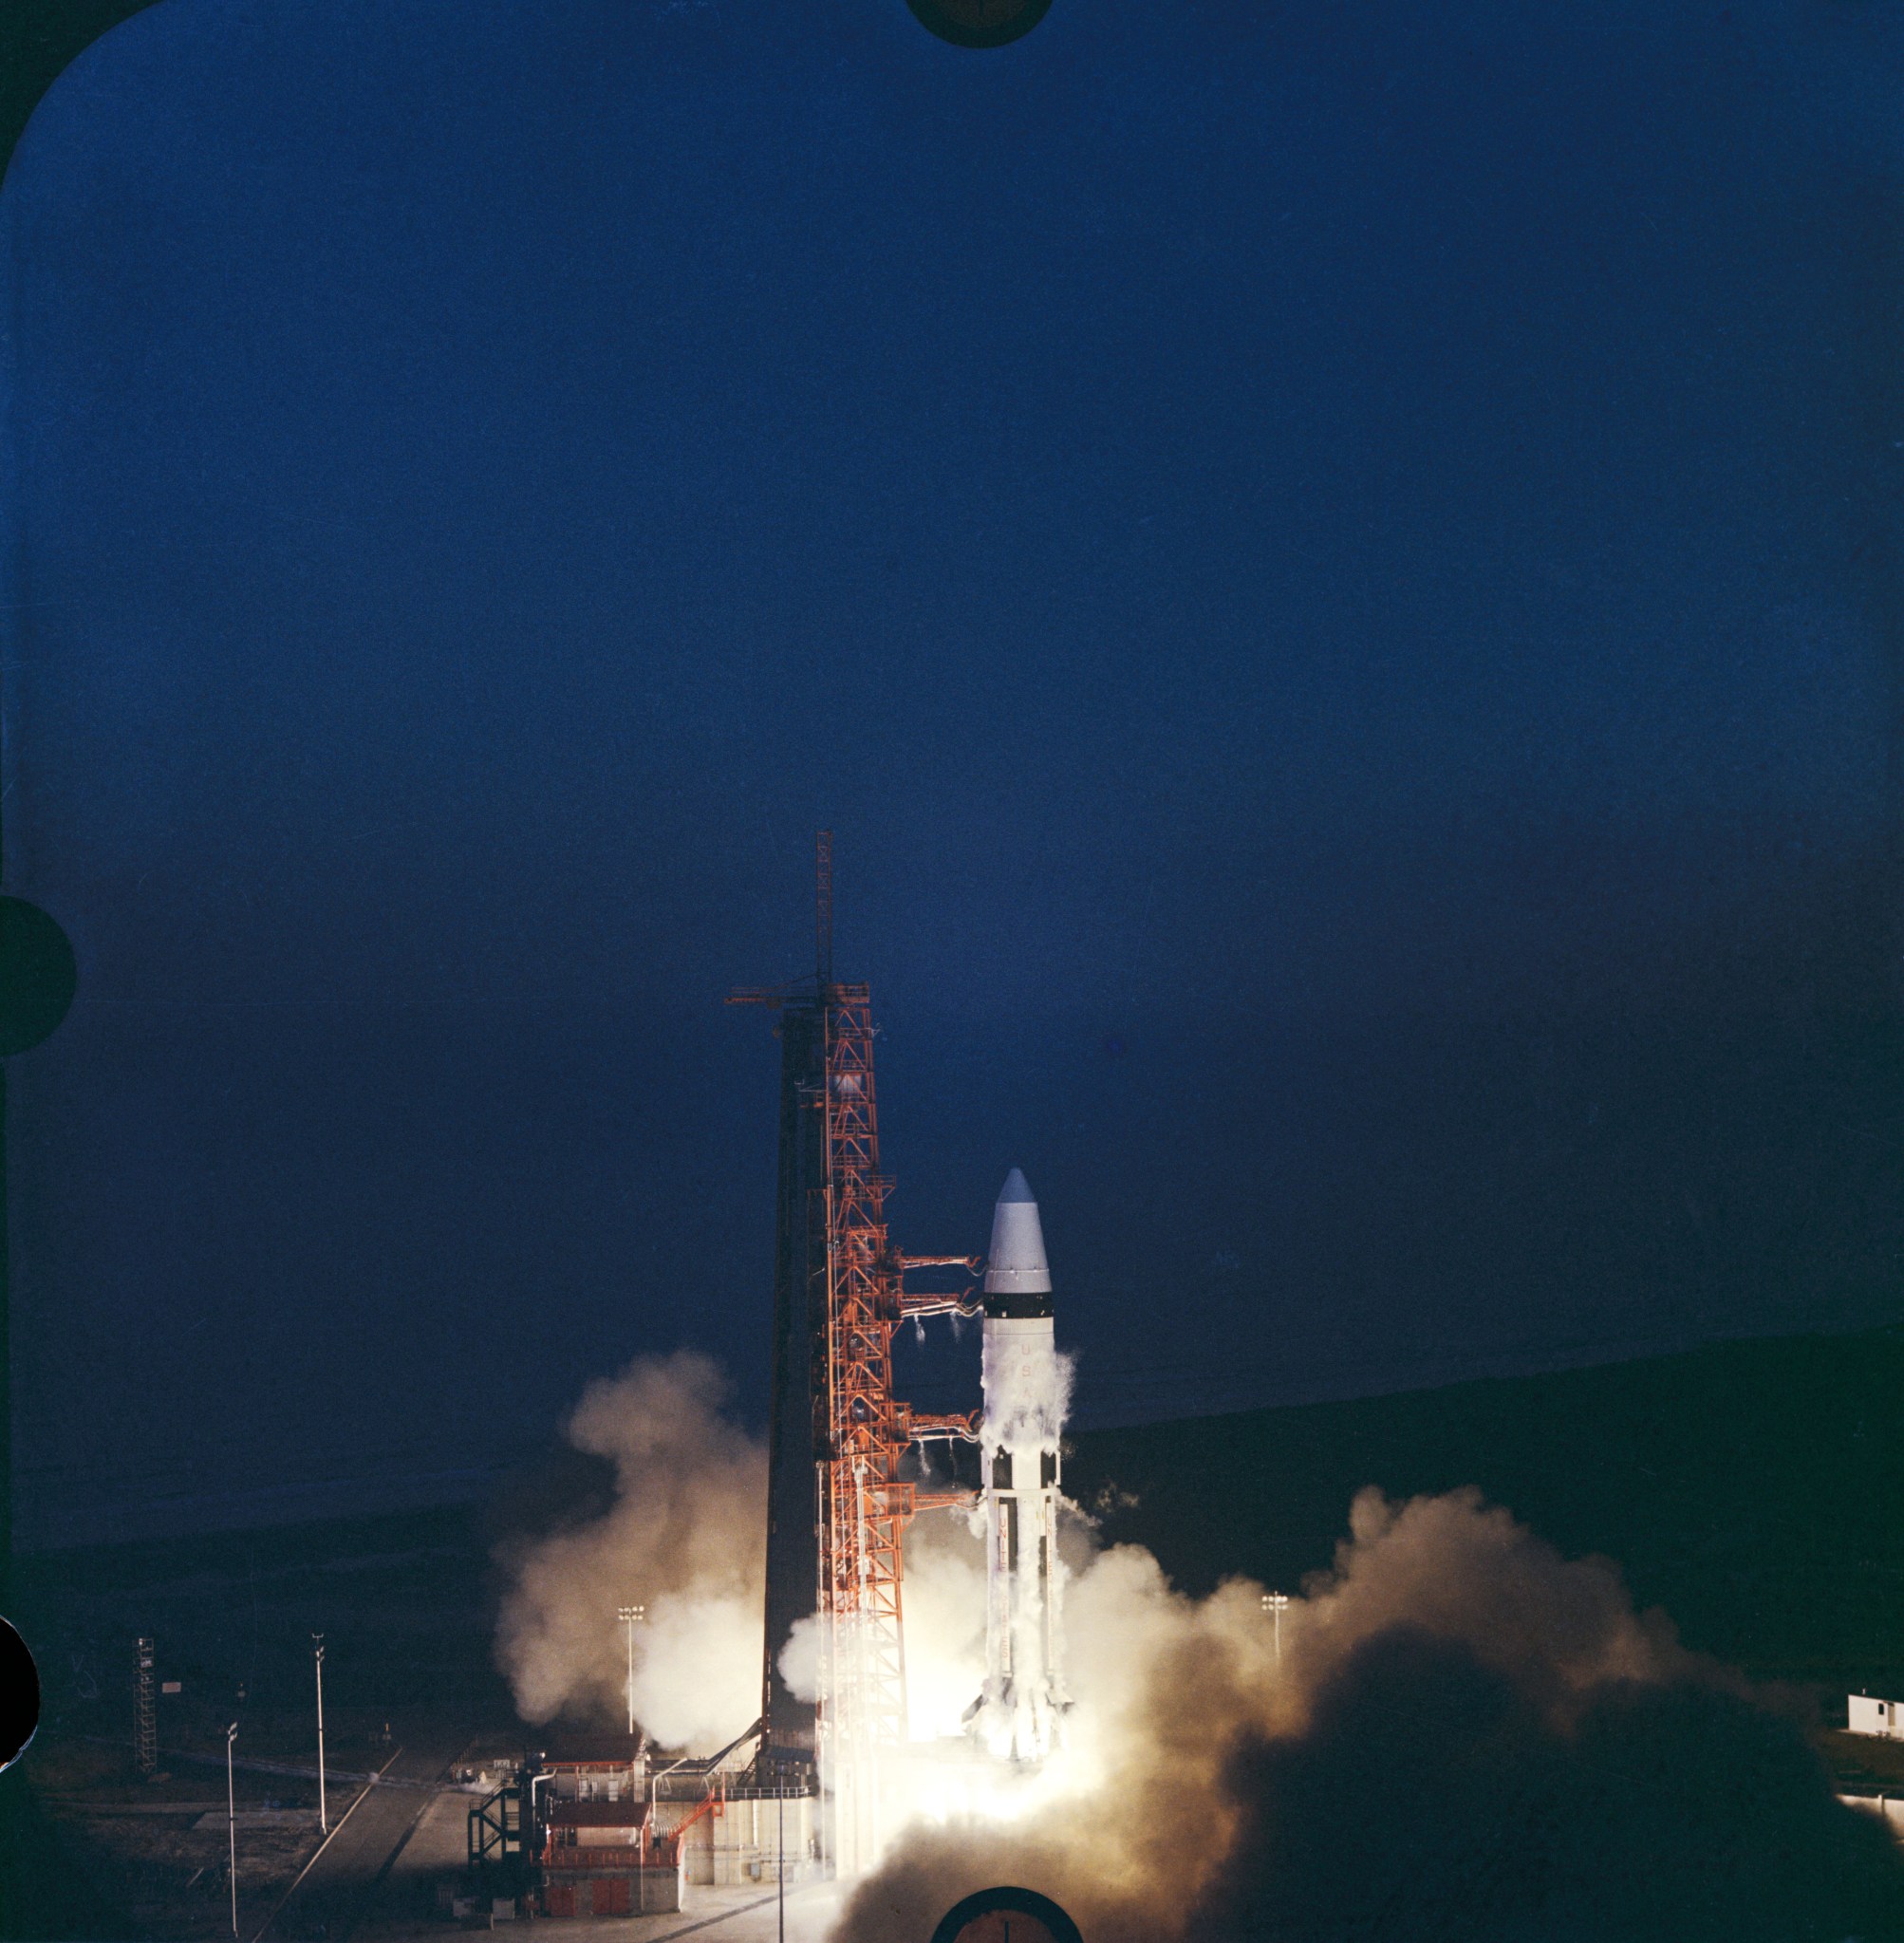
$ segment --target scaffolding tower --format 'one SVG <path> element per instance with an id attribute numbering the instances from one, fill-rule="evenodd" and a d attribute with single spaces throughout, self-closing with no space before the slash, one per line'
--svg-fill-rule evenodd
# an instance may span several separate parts
<path id="1" fill-rule="evenodd" d="M 892 1387 L 891 1336 L 897 1315 L 898 1264 L 891 1260 L 884 1206 L 887 1182 L 880 1175 L 869 992 L 866 985 L 832 986 L 828 991 L 826 1047 L 827 1435 L 816 1479 L 821 1534 L 821 1767 L 833 1775 L 835 1838 L 843 1873 L 870 1862 L 876 1846 L 878 1781 L 882 1753 L 906 1738 L 903 1617 L 903 1541 L 914 1488 L 898 1475 L 911 1437 Z"/>
<path id="2" fill-rule="evenodd" d="M 867 1868 L 877 1854 L 879 1777 L 884 1753 L 906 1738 L 903 1604 L 904 1531 L 911 1517 L 929 1504 L 966 1502 L 966 1492 L 924 1491 L 903 1475 L 910 1445 L 919 1433 L 970 1436 L 968 1417 L 916 1417 L 893 1394 L 890 1339 L 899 1321 L 912 1316 L 973 1309 L 966 1298 L 906 1293 L 906 1267 L 957 1265 L 975 1275 L 982 1263 L 966 1256 L 904 1257 L 892 1249 L 884 1208 L 890 1184 L 880 1168 L 870 988 L 832 978 L 831 831 L 816 841 L 816 971 L 811 988 L 737 990 L 730 1001 L 777 1007 L 782 1057 L 762 1743 L 762 1779 L 775 1784 L 818 1767 L 827 1859 L 841 1876 Z M 793 1692 L 777 1663 L 790 1635 L 805 1622 L 818 1625 L 818 1703 Z"/>

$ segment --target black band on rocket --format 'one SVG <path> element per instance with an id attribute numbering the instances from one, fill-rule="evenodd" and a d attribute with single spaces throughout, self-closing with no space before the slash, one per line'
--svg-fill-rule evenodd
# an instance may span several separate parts
<path id="1" fill-rule="evenodd" d="M 983 1313 L 986 1317 L 997 1319 L 1030 1319 L 1054 1317 L 1053 1293 L 1046 1291 L 1027 1294 L 986 1294 L 983 1298 Z"/>

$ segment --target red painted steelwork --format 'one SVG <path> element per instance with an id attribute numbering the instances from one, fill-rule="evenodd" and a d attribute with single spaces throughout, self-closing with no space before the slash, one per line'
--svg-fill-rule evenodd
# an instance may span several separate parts
<path id="1" fill-rule="evenodd" d="M 897 1317 L 900 1265 L 889 1245 L 884 1205 L 888 1183 L 880 1170 L 868 987 L 834 984 L 826 991 L 828 1314 L 826 1423 L 820 1485 L 822 1619 L 835 1640 L 852 1639 L 854 1667 L 835 1670 L 857 1691 L 835 1692 L 855 1729 L 880 1745 L 903 1742 L 906 1735 L 903 1630 L 903 1536 L 913 1510 L 913 1487 L 898 1475 L 910 1438 L 905 1411 L 892 1395 L 891 1337 Z"/>

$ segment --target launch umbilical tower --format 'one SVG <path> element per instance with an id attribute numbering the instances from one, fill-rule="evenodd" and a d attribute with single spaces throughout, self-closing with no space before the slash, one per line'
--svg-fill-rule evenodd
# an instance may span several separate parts
<path id="1" fill-rule="evenodd" d="M 761 1764 L 775 1780 L 816 1766 L 828 1802 L 830 1860 L 847 1875 L 868 1863 L 875 1849 L 880 1755 L 906 1737 L 903 1597 L 904 1532 L 912 1515 L 933 1503 L 964 1503 L 968 1493 L 925 1491 L 903 1475 L 911 1445 L 921 1433 L 973 1435 L 971 1418 L 917 1416 L 892 1393 L 891 1334 L 902 1318 L 971 1307 L 962 1298 L 905 1292 L 907 1267 L 982 1266 L 975 1257 L 905 1257 L 892 1250 L 884 1211 L 888 1183 L 880 1167 L 869 987 L 831 977 L 831 832 L 821 832 L 817 843 L 816 967 L 812 989 L 739 990 L 729 1001 L 777 1006 L 782 1056 Z M 806 1622 L 817 1626 L 818 1702 L 793 1691 L 778 1666 L 786 1642 Z"/>

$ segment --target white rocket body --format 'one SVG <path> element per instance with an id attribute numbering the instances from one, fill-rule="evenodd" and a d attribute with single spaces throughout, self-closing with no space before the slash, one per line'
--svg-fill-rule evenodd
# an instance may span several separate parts
<path id="1" fill-rule="evenodd" d="M 983 1295 L 981 1471 L 987 1561 L 987 1672 L 974 1715 L 973 1729 L 998 1758 L 1035 1763 L 1051 1750 L 1068 1700 L 1062 1676 L 1057 1526 L 1060 1435 L 1068 1398 L 1069 1369 L 1055 1352 L 1051 1284 L 1037 1207 L 1021 1172 L 1014 1168 L 996 1205 L 992 1243 Z"/>

